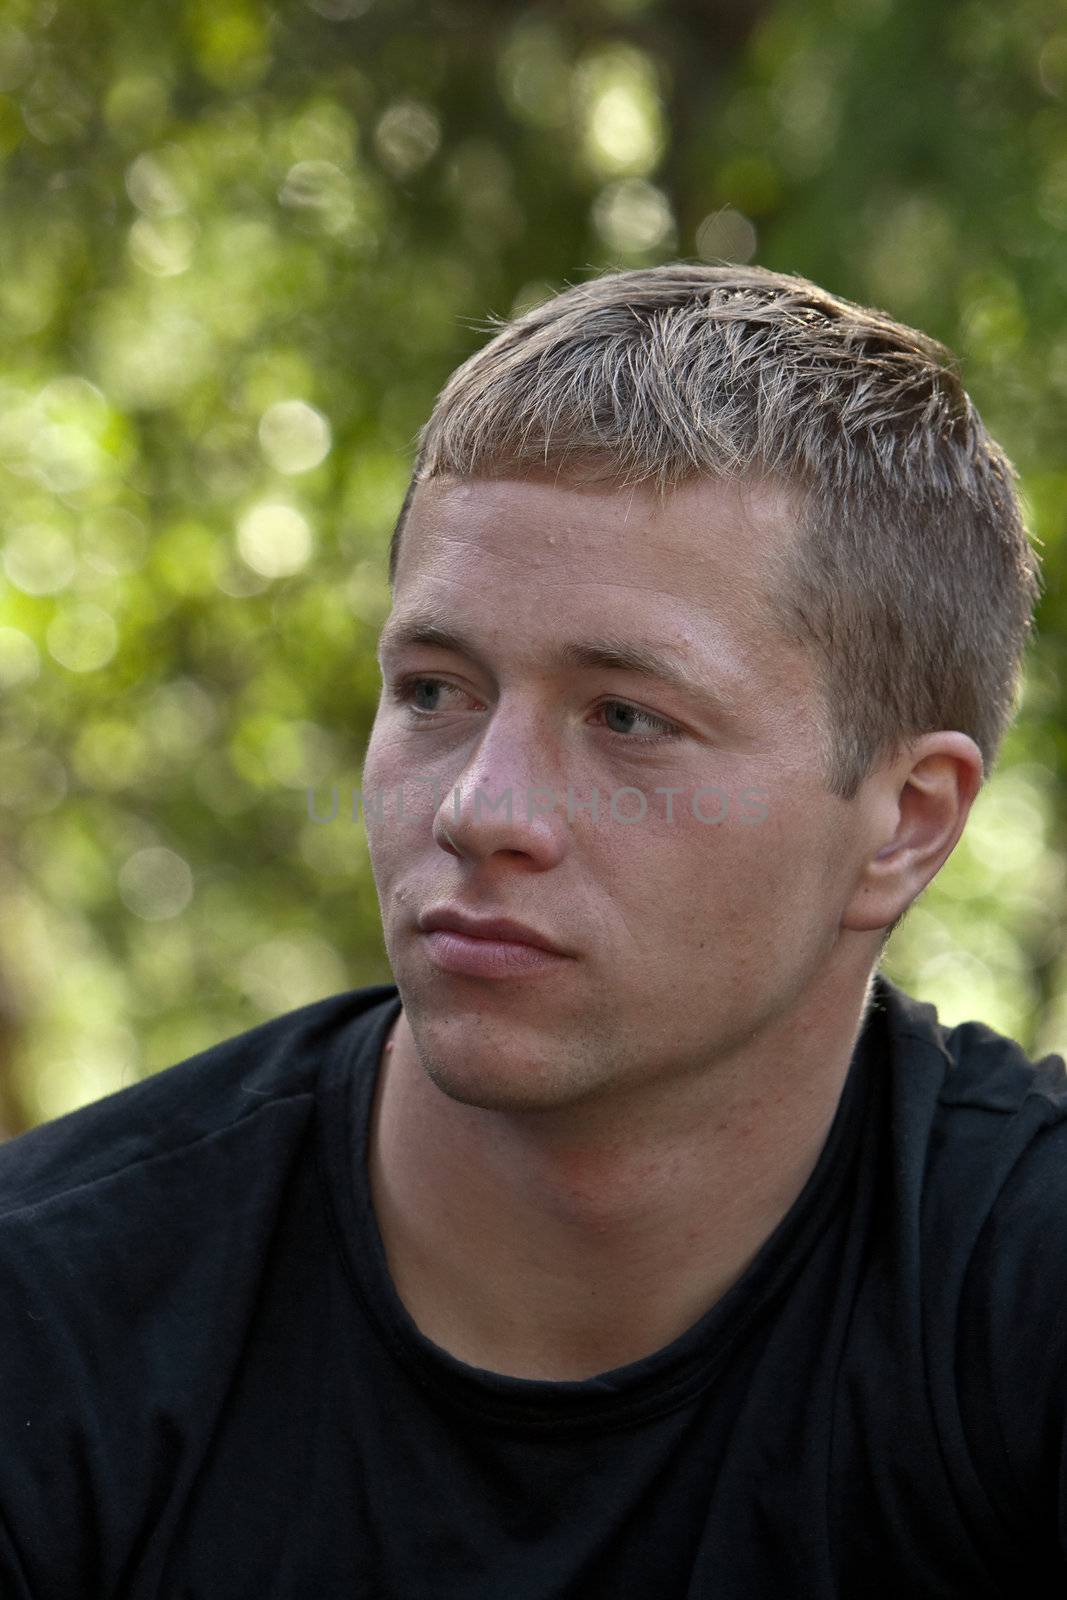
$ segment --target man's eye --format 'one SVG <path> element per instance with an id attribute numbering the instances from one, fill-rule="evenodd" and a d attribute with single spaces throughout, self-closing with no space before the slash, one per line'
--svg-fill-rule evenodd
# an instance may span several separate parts
<path id="1" fill-rule="evenodd" d="M 424 703 L 426 698 L 432 699 L 441 690 L 453 689 L 456 694 L 462 693 L 458 689 L 444 681 L 433 677 L 421 676 L 401 680 L 390 689 L 390 697 L 397 703 L 407 706 L 417 716 L 430 716 L 440 709 L 440 705 Z"/>
<path id="2" fill-rule="evenodd" d="M 609 727 L 609 731 L 619 734 L 629 742 L 652 743 L 677 736 L 680 730 L 673 723 L 625 702 L 615 700 L 602 703 L 597 711 L 607 713 L 620 713 L 624 726 Z M 644 728 L 644 733 L 634 733 L 635 725 Z"/>

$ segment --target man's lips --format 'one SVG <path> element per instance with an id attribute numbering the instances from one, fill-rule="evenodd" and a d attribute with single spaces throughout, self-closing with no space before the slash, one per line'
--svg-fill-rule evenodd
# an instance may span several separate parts
<path id="1" fill-rule="evenodd" d="M 568 953 L 550 937 L 527 925 L 508 917 L 500 916 L 486 917 L 471 913 L 456 906 L 442 905 L 425 912 L 419 919 L 418 926 L 423 933 L 442 931 L 457 934 L 469 939 L 528 946 L 562 956 Z"/>
<path id="2" fill-rule="evenodd" d="M 477 916 L 454 907 L 441 906 L 423 914 L 418 923 L 431 961 L 442 971 L 456 976 L 480 979 L 501 979 L 536 976 L 557 969 L 570 955 L 544 934 L 512 918 Z"/>

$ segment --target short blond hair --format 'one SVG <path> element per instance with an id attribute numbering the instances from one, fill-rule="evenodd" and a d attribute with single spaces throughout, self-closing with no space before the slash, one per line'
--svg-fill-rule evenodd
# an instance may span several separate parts
<path id="1" fill-rule="evenodd" d="M 511 320 L 489 318 L 495 336 L 451 374 L 419 436 L 413 475 L 392 539 L 389 570 L 394 582 L 402 529 L 416 484 L 443 474 L 471 479 L 549 469 L 576 481 L 651 485 L 660 497 L 693 478 L 781 482 L 793 492 L 798 534 L 773 600 L 783 630 L 812 649 L 828 715 L 827 783 L 834 792 L 849 799 L 876 762 L 923 732 L 953 728 L 975 739 L 988 772 L 1016 708 L 1022 658 L 1039 589 L 1038 565 L 1024 526 L 1013 465 L 986 431 L 946 346 L 880 311 L 849 302 L 800 277 L 751 267 L 680 264 L 606 274 L 577 284 Z"/>

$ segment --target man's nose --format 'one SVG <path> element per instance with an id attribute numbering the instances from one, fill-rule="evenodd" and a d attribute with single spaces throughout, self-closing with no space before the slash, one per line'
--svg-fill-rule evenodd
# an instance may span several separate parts
<path id="1" fill-rule="evenodd" d="M 505 720 L 499 711 L 484 733 L 474 754 L 442 799 L 434 818 L 433 835 L 444 850 L 471 859 L 482 859 L 500 851 L 525 857 L 542 868 L 555 864 L 565 850 L 568 833 L 567 799 L 557 760 L 552 758 L 549 740 L 537 730 L 529 716 L 514 711 Z"/>

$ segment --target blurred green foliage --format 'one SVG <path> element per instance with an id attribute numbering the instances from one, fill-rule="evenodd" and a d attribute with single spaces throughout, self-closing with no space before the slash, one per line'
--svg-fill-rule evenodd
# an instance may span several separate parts
<path id="1" fill-rule="evenodd" d="M 355 787 L 376 700 L 375 633 L 388 605 L 385 552 L 411 467 L 413 437 L 450 370 L 486 336 L 478 327 L 597 270 L 678 258 L 751 260 L 798 273 L 922 326 L 957 349 L 972 396 L 1019 469 L 1047 580 L 1021 721 L 953 859 L 893 938 L 887 970 L 953 1021 L 975 1015 L 1041 1049 L 1067 1047 L 1067 731 L 1063 711 L 1067 642 L 1067 470 L 1062 451 L 1067 382 L 1067 18 L 1061 0 L 783 0 L 780 4 L 615 0 L 532 5 L 343 0 L 267 5 L 261 0 L 8 0 L 0 9 L 0 1022 L 0 1122 L 9 1133 L 83 1103 L 283 1010 L 348 986 L 389 979 L 361 823 L 310 821 L 307 787 Z"/>

